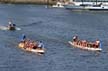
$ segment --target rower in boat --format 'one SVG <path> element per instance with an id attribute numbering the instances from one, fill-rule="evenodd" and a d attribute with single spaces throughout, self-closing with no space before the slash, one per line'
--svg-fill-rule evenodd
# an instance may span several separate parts
<path id="1" fill-rule="evenodd" d="M 44 45 L 42 41 L 41 40 L 38 44 L 38 48 L 41 48 L 39 49 L 44 48 Z"/>
<path id="2" fill-rule="evenodd" d="M 9 20 L 8 25 L 9 23 L 8 28 L 10 30 L 15 30 L 16 25 L 12 23 L 12 20 Z"/>
<path id="3" fill-rule="evenodd" d="M 80 41 L 82 42 L 82 45 L 81 46 L 87 47 L 87 41 L 85 40 Z"/>
<path id="4" fill-rule="evenodd" d="M 21 38 L 21 42 L 24 42 L 26 39 L 26 35 L 24 34 L 22 34 Z"/>
<path id="5" fill-rule="evenodd" d="M 74 36 L 72 40 L 74 44 L 78 44 L 78 36 Z"/>
<path id="6" fill-rule="evenodd" d="M 74 43 L 75 42 L 78 40 L 78 36 L 74 36 L 73 39 Z"/>
<path id="7" fill-rule="evenodd" d="M 100 44 L 100 42 L 101 41 L 97 40 L 95 42 L 95 47 L 98 48 L 99 48 Z"/>

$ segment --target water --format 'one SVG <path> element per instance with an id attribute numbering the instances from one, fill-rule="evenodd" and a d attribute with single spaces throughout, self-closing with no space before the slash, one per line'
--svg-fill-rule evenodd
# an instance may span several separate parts
<path id="1" fill-rule="evenodd" d="M 108 30 L 107 32 L 108 26 L 107 27 L 108 21 L 108 19 L 107 21 L 108 15 L 106 11 L 105 13 L 99 12 L 74 12 L 63 9 L 58 9 L 52 8 L 54 9 L 49 8 L 45 8 L 45 6 L 35 5 L 14 5 L 0 4 L 0 25 L 4 25 L 6 26 L 8 21 L 8 17 L 13 19 L 15 24 L 23 30 L 17 31 L 10 31 L 0 30 L 0 71 L 107 71 L 108 69 Z M 45 54 L 41 56 L 33 53 L 26 52 L 18 48 L 18 44 L 20 35 L 24 33 L 28 36 L 27 37 L 36 41 L 37 40 L 42 40 L 44 43 L 47 50 Z M 97 54 L 98 53 L 87 51 L 82 50 L 75 48 L 71 48 L 73 47 L 68 44 L 69 39 L 70 41 L 74 35 L 78 35 L 80 39 L 85 39 L 89 41 L 95 41 L 96 39 L 100 39 L 102 43 L 102 47 L 103 51 Z"/>

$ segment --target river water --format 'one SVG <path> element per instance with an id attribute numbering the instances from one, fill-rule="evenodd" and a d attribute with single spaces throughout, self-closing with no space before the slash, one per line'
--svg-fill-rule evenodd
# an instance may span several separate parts
<path id="1" fill-rule="evenodd" d="M 17 31 L 12 31 L 0 30 L 0 71 L 107 71 L 108 69 L 108 30 L 108 19 L 108 12 L 84 12 L 80 11 L 80 12 L 71 11 L 64 9 L 49 8 L 45 8 L 45 6 L 37 5 L 28 5 L 0 4 L 0 25 L 2 26 L 6 26 L 9 18 L 12 18 L 14 23 L 18 26 L 17 27 L 21 28 L 21 30 Z M 38 41 L 42 40 L 45 45 L 46 51 L 44 55 L 38 55 L 34 53 L 27 52 L 22 50 L 17 46 L 20 39 L 21 34 L 26 34 L 27 37 L 35 41 Z M 94 41 L 98 38 L 101 42 L 103 51 L 99 53 L 88 51 L 82 50 L 77 48 L 73 48 L 72 46 L 68 44 L 68 41 L 71 40 L 74 35 L 78 35 L 80 39 L 85 39 L 89 41 Z"/>

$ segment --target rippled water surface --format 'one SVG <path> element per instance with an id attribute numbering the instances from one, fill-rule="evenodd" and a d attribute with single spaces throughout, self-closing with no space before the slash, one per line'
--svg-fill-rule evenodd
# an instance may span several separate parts
<path id="1" fill-rule="evenodd" d="M 19 27 L 22 29 L 19 31 L 12 31 L 0 30 L 0 71 L 107 71 L 108 69 L 108 12 L 74 12 L 63 9 L 47 8 L 44 7 L 46 6 L 34 5 L 16 5 L 0 4 L 0 25 L 2 26 L 6 26 L 9 18 L 12 18 L 14 23 Z M 27 37 L 33 40 L 41 40 L 45 43 L 46 53 L 43 55 L 39 55 L 32 53 L 23 51 L 17 46 L 20 39 L 19 38 L 23 33 L 27 35 Z M 94 52 L 86 51 L 80 49 L 74 48 L 68 44 L 68 41 L 71 40 L 74 35 L 78 35 L 80 39 L 85 39 L 89 41 L 95 41 L 96 39 L 100 39 L 102 43 L 102 47 L 103 51 L 99 53 L 98 54 Z"/>

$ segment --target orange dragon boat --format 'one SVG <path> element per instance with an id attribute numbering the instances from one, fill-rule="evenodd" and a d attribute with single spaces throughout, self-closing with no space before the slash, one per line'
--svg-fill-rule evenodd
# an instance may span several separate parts
<path id="1" fill-rule="evenodd" d="M 25 42 L 20 42 L 18 45 L 18 47 L 26 51 L 34 52 L 35 53 L 44 54 L 45 52 L 45 48 L 41 48 L 36 45 L 34 45 L 31 49 L 31 47 L 26 45 Z"/>
<path id="2" fill-rule="evenodd" d="M 86 50 L 95 51 L 102 51 L 102 50 L 101 47 L 100 49 L 101 45 L 99 41 L 93 42 L 88 42 L 85 40 L 78 40 L 78 38 L 76 37 L 72 39 L 74 40 L 72 41 L 68 41 L 68 43 L 74 47 Z M 97 43 L 98 43 L 98 44 L 97 45 Z"/>

